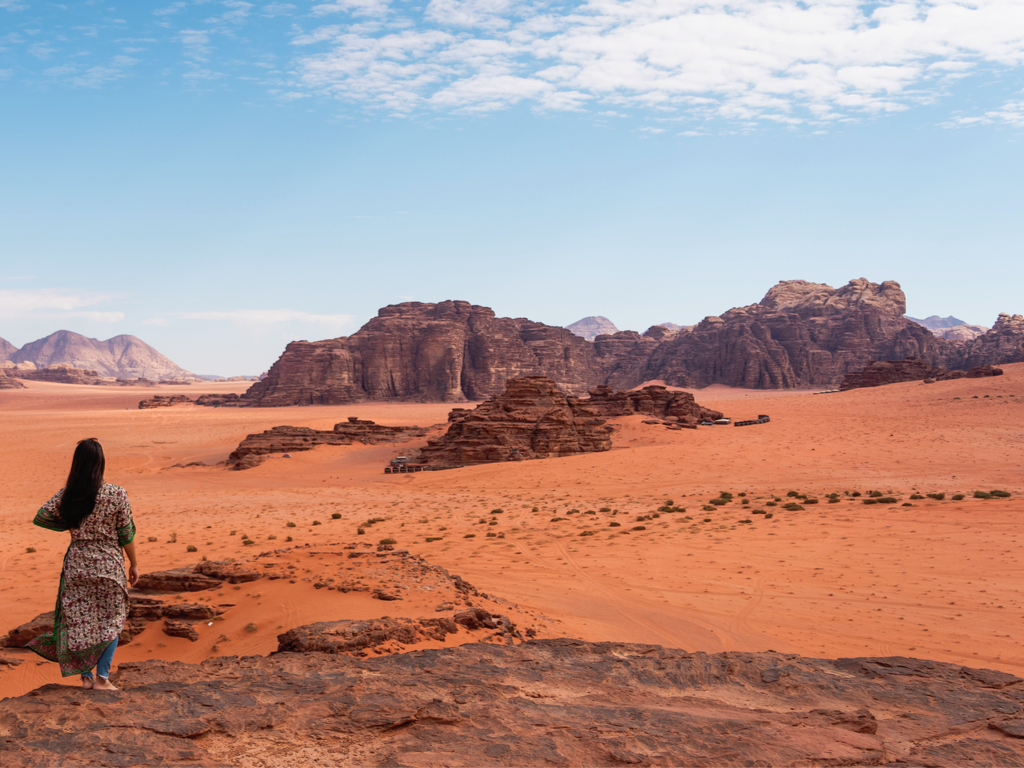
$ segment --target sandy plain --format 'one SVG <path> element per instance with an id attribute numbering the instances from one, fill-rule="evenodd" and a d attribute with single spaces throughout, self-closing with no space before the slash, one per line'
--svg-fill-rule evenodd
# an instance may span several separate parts
<path id="1" fill-rule="evenodd" d="M 326 429 L 352 415 L 394 425 L 443 423 L 450 404 L 378 403 L 303 408 L 237 409 L 187 406 L 139 411 L 137 401 L 155 394 L 181 393 L 183 388 L 123 389 L 32 383 L 24 390 L 0 392 L 0 634 L 52 608 L 67 537 L 31 526 L 33 514 L 63 483 L 76 440 L 96 436 L 106 448 L 108 481 L 125 486 L 133 503 L 143 572 L 188 565 L 200 559 L 246 558 L 278 546 L 310 545 L 315 554 L 290 555 L 303 578 L 246 584 L 204 597 L 233 604 L 218 624 L 199 624 L 200 642 L 164 636 L 156 623 L 117 653 L 116 662 L 155 658 L 197 661 L 212 655 L 270 653 L 279 631 L 313 621 L 380 616 L 434 617 L 437 594 L 409 592 L 404 602 L 380 602 L 365 595 L 314 589 L 319 550 L 338 544 L 388 537 L 500 599 L 494 607 L 540 635 L 654 643 L 692 650 L 774 650 L 816 657 L 908 655 L 1024 674 L 1024 654 L 1018 640 L 1024 629 L 1024 364 L 1014 364 L 1000 378 L 905 384 L 834 394 L 747 391 L 713 387 L 695 392 L 698 401 L 739 420 L 770 413 L 770 425 L 670 431 L 631 416 L 614 421 L 613 450 L 599 454 L 408 475 L 384 475 L 386 460 L 417 445 L 322 447 L 236 473 L 219 466 L 173 468 L 174 463 L 221 462 L 246 434 L 283 424 Z M 25 652 L 22 665 L 0 670 L 0 698 L 61 680 L 57 667 Z M 792 513 L 765 504 L 793 490 L 820 500 Z M 896 505 L 867 505 L 846 493 L 875 490 L 899 497 Z M 977 500 L 973 490 L 1010 490 L 1011 499 Z M 243 391 L 245 383 L 205 385 L 194 392 Z M 685 509 L 640 521 L 668 500 Z M 731 504 L 703 511 L 723 490 L 735 494 Z M 946 500 L 910 499 L 910 495 L 945 491 Z M 386 518 L 359 535 L 356 528 L 370 517 Z M 244 532 L 257 546 L 242 546 Z"/>

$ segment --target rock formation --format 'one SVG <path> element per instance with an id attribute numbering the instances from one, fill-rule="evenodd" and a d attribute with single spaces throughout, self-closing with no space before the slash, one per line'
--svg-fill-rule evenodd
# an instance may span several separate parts
<path id="1" fill-rule="evenodd" d="M 943 318 L 936 315 L 932 315 L 924 319 L 920 319 L 907 316 L 906 319 L 914 322 L 933 331 L 937 331 L 967 324 L 963 320 L 950 316 Z"/>
<path id="2" fill-rule="evenodd" d="M 1024 315 L 1000 313 L 993 327 L 986 333 L 969 342 L 962 363 L 959 367 L 967 368 L 984 365 L 996 365 L 1024 361 Z"/>
<path id="3" fill-rule="evenodd" d="M 7 389 L 24 388 L 25 385 L 17 379 L 9 376 L 6 369 L 0 368 L 0 390 Z"/>
<path id="4" fill-rule="evenodd" d="M 513 645 L 481 643 L 364 659 L 316 652 L 280 652 L 269 657 L 220 657 L 197 665 L 153 660 L 120 664 L 112 679 L 123 692 L 88 692 L 56 684 L 0 702 L 0 763 L 9 768 L 79 764 L 98 766 L 146 766 L 323 763 L 391 766 L 460 765 L 689 765 L 871 765 L 894 761 L 903 767 L 1013 765 L 1024 764 L 1024 717 L 1018 677 L 995 671 L 901 657 L 814 659 L 772 652 L 704 654 L 647 645 L 555 639 Z"/>
<path id="5" fill-rule="evenodd" d="M 599 335 L 611 335 L 619 332 L 619 330 L 608 318 L 601 316 L 589 316 L 564 327 L 565 328 L 588 341 L 592 341 Z"/>
<path id="6" fill-rule="evenodd" d="M 988 327 L 977 325 L 963 324 L 943 329 L 933 330 L 933 334 L 939 338 L 954 341 L 971 341 L 989 331 Z"/>
<path id="7" fill-rule="evenodd" d="M 570 332 L 524 319 L 496 318 L 492 310 L 460 301 L 426 304 L 413 302 L 386 307 L 351 337 L 290 344 L 265 378 L 250 388 L 243 398 L 257 406 L 337 404 L 374 400 L 413 400 L 439 402 L 482 400 L 500 393 L 507 379 L 537 374 L 554 380 L 564 393 L 581 396 L 600 383 L 626 390 L 656 379 L 673 386 L 705 386 L 716 383 L 753 388 L 786 388 L 836 385 L 846 373 L 861 369 L 871 360 L 919 357 L 931 365 L 961 367 L 964 345 L 937 338 L 928 330 L 903 316 L 905 297 L 897 282 L 874 284 L 860 278 L 839 289 L 803 281 L 785 281 L 772 288 L 760 303 L 730 310 L 685 330 L 654 326 L 642 335 L 632 330 L 596 336 L 592 343 Z"/>
<path id="8" fill-rule="evenodd" d="M 100 378 L 97 371 L 78 368 L 67 364 L 56 364 L 45 367 L 37 367 L 29 361 L 4 368 L 8 375 L 19 379 L 57 383 L 93 385 L 110 384 L 114 382 Z"/>
<path id="9" fill-rule="evenodd" d="M 973 368 L 968 371 L 942 369 L 930 366 L 919 359 L 911 357 L 904 360 L 872 361 L 861 371 L 847 374 L 839 387 L 840 391 L 911 381 L 926 381 L 930 382 L 965 378 L 980 378 L 1003 375 L 1002 369 L 984 365 Z"/>
<path id="10" fill-rule="evenodd" d="M 456 466 L 489 462 L 565 456 L 610 450 L 611 442 L 605 419 L 587 412 L 570 402 L 552 380 L 537 375 L 507 380 L 505 392 L 490 399 L 471 410 L 458 408 L 450 412 L 448 430 L 442 438 L 428 441 L 427 447 L 420 451 L 419 460 L 429 465 Z"/>
<path id="11" fill-rule="evenodd" d="M 424 437 L 429 429 L 413 426 L 383 426 L 368 420 L 361 420 L 356 417 L 349 417 L 348 421 L 336 424 L 332 430 L 315 430 L 303 427 L 279 426 L 263 432 L 248 435 L 230 455 L 228 461 L 231 467 L 237 469 L 251 468 L 261 462 L 263 456 L 275 453 L 294 452 L 310 450 L 320 445 L 350 445 L 357 442 L 368 445 L 405 442 L 415 437 Z"/>
<path id="12" fill-rule="evenodd" d="M 3 362 L 11 360 L 13 356 L 19 349 L 3 338 L 0 338 L 0 362 Z"/>
<path id="13" fill-rule="evenodd" d="M 165 407 L 170 407 L 174 405 L 185 403 L 192 403 L 193 401 L 185 395 L 162 396 L 157 396 L 139 402 L 138 408 L 141 410 Z"/>
<path id="14" fill-rule="evenodd" d="M 132 335 L 120 335 L 104 341 L 90 338 L 66 330 L 62 330 L 26 345 L 9 357 L 16 363 L 31 362 L 41 368 L 57 364 L 64 364 L 76 368 L 94 370 L 101 376 L 127 379 L 138 378 L 175 380 L 195 378 L 192 374 L 181 368 L 152 347 Z"/>
<path id="15" fill-rule="evenodd" d="M 610 387 L 603 385 L 590 391 L 588 399 L 569 397 L 568 401 L 574 413 L 605 418 L 637 414 L 651 415 L 661 419 L 670 419 L 677 423 L 696 424 L 701 421 L 712 421 L 722 418 L 722 413 L 699 405 L 692 394 L 685 392 L 670 392 L 665 386 L 651 385 L 637 391 L 615 391 Z"/>

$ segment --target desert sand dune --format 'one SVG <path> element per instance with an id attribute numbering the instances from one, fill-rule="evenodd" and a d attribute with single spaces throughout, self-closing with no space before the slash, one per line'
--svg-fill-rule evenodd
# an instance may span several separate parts
<path id="1" fill-rule="evenodd" d="M 1014 364 L 1002 377 L 923 384 L 915 382 L 834 394 L 750 392 L 719 387 L 696 391 L 697 401 L 739 420 L 770 413 L 770 424 L 671 431 L 631 416 L 614 421 L 613 450 L 606 453 L 406 475 L 383 475 L 386 460 L 418 444 L 323 447 L 236 473 L 219 466 L 172 468 L 174 464 L 222 462 L 245 434 L 284 424 L 326 429 L 352 415 L 394 425 L 444 423 L 449 404 L 377 403 L 324 407 L 257 409 L 178 407 L 138 411 L 139 399 L 195 388 L 110 389 L 28 382 L 28 389 L 0 392 L 0 464 L 3 468 L 0 556 L 1 633 L 52 608 L 67 538 L 31 526 L 34 510 L 62 485 L 76 440 L 96 436 L 107 450 L 108 480 L 128 488 L 135 510 L 143 571 L 163 570 L 209 559 L 243 558 L 280 546 L 378 540 L 387 536 L 494 595 L 515 602 L 519 626 L 534 628 L 538 635 L 655 643 L 693 650 L 783 651 L 822 657 L 899 654 L 1024 673 L 1024 655 L 1015 639 L 1024 626 L 1021 549 L 1024 506 L 1024 364 Z M 415 617 L 435 616 L 433 596 L 392 603 L 315 588 L 301 579 L 243 584 L 207 598 L 233 604 L 220 623 L 199 626 L 200 642 L 164 636 L 155 624 L 117 654 L 117 661 L 157 658 L 197 661 L 209 655 L 267 653 L 275 648 L 277 632 L 310 621 L 388 615 Z M 60 678 L 55 666 L 28 656 L 22 665 L 0 673 L 0 695 L 13 695 Z M 783 511 L 790 490 L 819 499 L 800 511 Z M 875 490 L 893 494 L 898 503 L 865 505 L 861 495 Z M 1010 499 L 973 499 L 973 490 L 1012 491 Z M 244 390 L 238 383 L 205 385 L 194 393 Z M 723 491 L 733 494 L 731 503 L 704 510 Z M 686 512 L 656 512 L 668 500 Z M 944 491 L 944 501 L 909 497 Z M 245 548 L 242 533 L 257 543 Z"/>

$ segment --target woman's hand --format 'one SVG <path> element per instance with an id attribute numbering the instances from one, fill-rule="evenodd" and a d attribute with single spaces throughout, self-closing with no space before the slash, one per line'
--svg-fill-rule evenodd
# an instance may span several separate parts
<path id="1" fill-rule="evenodd" d="M 133 587 L 136 584 L 140 577 L 140 572 L 138 566 L 133 564 L 129 567 L 128 577 L 129 585 Z"/>

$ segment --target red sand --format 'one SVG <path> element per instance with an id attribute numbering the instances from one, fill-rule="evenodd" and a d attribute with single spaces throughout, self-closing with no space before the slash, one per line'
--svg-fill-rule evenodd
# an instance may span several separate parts
<path id="1" fill-rule="evenodd" d="M 1014 364 L 999 378 L 895 385 L 840 394 L 753 392 L 716 387 L 696 392 L 698 401 L 739 420 L 770 413 L 770 425 L 670 431 L 633 417 L 617 420 L 613 451 L 601 454 L 396 476 L 382 474 L 386 460 L 417 445 L 323 447 L 237 473 L 220 467 L 168 468 L 175 463 L 223 461 L 245 434 L 282 424 L 327 428 L 351 415 L 393 425 L 443 423 L 450 405 L 373 403 L 348 406 L 266 409 L 176 407 L 139 412 L 137 402 L 154 394 L 181 393 L 185 388 L 119 389 L 33 383 L 26 390 L 0 391 L 0 464 L 3 468 L 2 541 L 0 548 L 1 633 L 52 608 L 67 538 L 31 526 L 34 510 L 62 485 L 76 440 L 96 436 L 107 452 L 108 480 L 127 487 L 135 510 L 144 572 L 272 549 L 291 534 L 299 545 L 391 538 L 487 591 L 518 604 L 517 623 L 547 635 L 658 643 L 693 650 L 774 650 L 829 657 L 895 653 L 1024 673 L 1024 654 L 1015 640 L 1024 626 L 1024 596 L 1019 545 L 1024 537 L 1024 364 Z M 386 615 L 435 616 L 433 596 L 394 604 L 313 588 L 310 583 L 260 580 L 212 599 L 235 603 L 220 623 L 199 625 L 200 642 L 165 637 L 155 625 L 117 653 L 117 662 L 156 657 L 192 661 L 216 654 L 266 653 L 276 648 L 276 633 L 309 621 Z M 61 680 L 56 666 L 29 655 L 21 666 L 0 673 L 0 697 Z M 899 495 L 900 505 L 864 505 L 858 497 L 827 505 L 824 493 L 875 489 Z M 791 490 L 817 495 L 822 502 L 795 513 L 764 505 Z M 636 522 L 670 498 L 688 511 Z M 970 493 L 997 488 L 1013 492 L 1010 500 L 975 500 Z M 706 513 L 701 508 L 722 491 L 734 493 L 734 502 Z M 947 492 L 946 501 L 918 500 L 900 506 L 914 492 Z M 355 529 L 370 516 L 387 518 L 358 537 Z M 204 385 L 202 391 L 241 391 L 246 384 Z M 500 506 L 499 525 L 479 524 Z M 775 513 L 771 520 L 747 513 L 756 507 Z M 242 532 L 258 541 L 255 549 L 241 546 Z M 959 503 L 948 499 L 956 491 L 969 495 Z M 742 509 L 740 491 L 753 501 Z"/>

